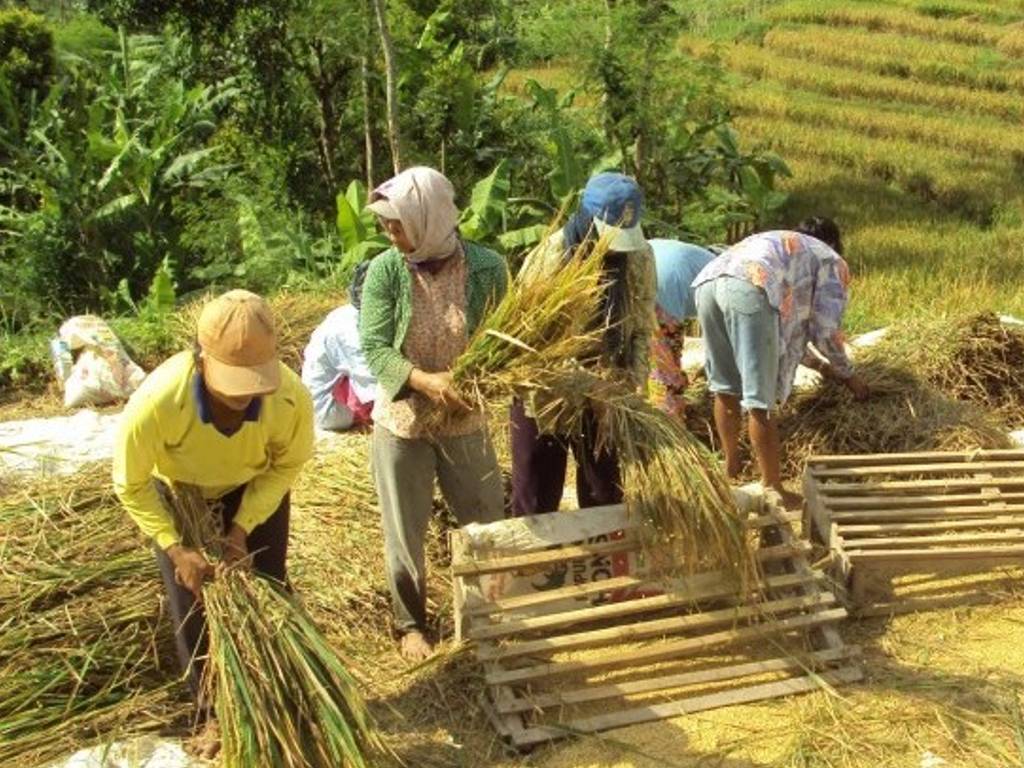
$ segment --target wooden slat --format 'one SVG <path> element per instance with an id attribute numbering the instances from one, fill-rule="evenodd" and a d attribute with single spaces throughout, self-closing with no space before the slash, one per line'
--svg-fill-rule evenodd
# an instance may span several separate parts
<path id="1" fill-rule="evenodd" d="M 809 539 L 813 538 L 829 547 L 834 550 L 834 543 L 831 539 L 831 524 L 825 502 L 821 495 L 819 485 L 809 472 L 805 471 L 802 484 L 805 497 L 805 511 L 804 534 Z"/>
<path id="2" fill-rule="evenodd" d="M 485 680 L 488 685 L 511 685 L 566 674 L 583 673 L 634 665 L 638 666 L 669 660 L 800 629 L 806 629 L 841 620 L 848 614 L 844 608 L 834 608 L 809 614 L 796 616 L 747 627 L 725 630 L 697 637 L 664 642 L 638 650 L 610 653 L 597 658 L 563 662 L 551 662 L 486 674 Z"/>
<path id="3" fill-rule="evenodd" d="M 477 657 L 483 660 L 498 660 L 592 648 L 613 644 L 627 643 L 695 630 L 706 629 L 761 617 L 770 618 L 778 614 L 808 608 L 826 607 L 835 603 L 835 597 L 830 593 L 824 592 L 818 595 L 800 596 L 769 601 L 751 606 L 739 606 L 623 625 L 515 643 L 501 646 L 483 645 L 478 648 Z"/>
<path id="4" fill-rule="evenodd" d="M 966 478 L 933 479 L 919 480 L 889 481 L 866 483 L 819 483 L 819 490 L 826 494 L 846 493 L 855 494 L 888 491 L 898 492 L 903 491 L 912 493 L 924 490 L 958 490 L 995 487 L 1006 488 L 1024 488 L 1024 477 L 1010 477 L 988 479 Z"/>
<path id="5" fill-rule="evenodd" d="M 907 549 L 880 551 L 860 551 L 853 549 L 847 551 L 848 556 L 855 561 L 884 561 L 940 560 L 949 559 L 977 559 L 1009 562 L 1024 557 L 1024 546 L 1012 546 L 995 548 L 987 546 L 981 547 Z"/>
<path id="6" fill-rule="evenodd" d="M 878 475 L 923 474 L 944 473 L 965 473 L 1011 471 L 1024 474 L 1024 461 L 985 461 L 983 462 L 964 462 L 876 465 L 853 467 L 824 467 L 811 469 L 812 475 L 817 478 L 835 478 L 862 477 Z"/>
<path id="7" fill-rule="evenodd" d="M 859 497 L 827 496 L 823 497 L 824 505 L 833 510 L 876 509 L 888 510 L 924 506 L 939 506 L 970 505 L 987 501 L 987 497 L 980 491 L 976 493 L 911 496 L 865 496 Z M 1024 502 L 1024 493 L 1000 493 L 1000 500 L 1006 502 Z"/>
<path id="8" fill-rule="evenodd" d="M 873 549 L 884 548 L 903 548 L 930 545 L 949 545 L 972 544 L 981 542 L 998 543 L 1024 543 L 1024 532 L 1018 534 L 1002 533 L 954 534 L 927 536 L 900 536 L 854 539 L 847 539 L 845 543 L 848 551 L 854 551 L 869 548 Z M 992 550 L 993 555 L 1001 550 Z"/>
<path id="9" fill-rule="evenodd" d="M 820 466 L 859 466 L 877 464 L 893 465 L 898 464 L 912 464 L 926 462 L 959 462 L 976 460 L 999 459 L 1011 460 L 1015 459 L 1024 460 L 1024 449 L 986 449 L 978 450 L 951 452 L 918 452 L 841 455 L 816 455 L 807 459 L 807 465 L 816 468 Z"/>
<path id="10" fill-rule="evenodd" d="M 687 578 L 667 581 L 663 578 L 654 579 L 650 575 L 638 574 L 639 575 L 618 577 L 569 586 L 477 604 L 466 608 L 467 613 L 474 616 L 490 615 L 506 611 L 516 611 L 540 606 L 568 599 L 574 599 L 616 590 L 633 588 L 640 590 L 647 588 L 651 590 L 666 591 L 666 584 L 670 586 L 685 583 Z M 755 553 L 759 562 L 766 563 L 786 559 L 809 549 L 807 542 L 801 542 L 799 546 L 787 546 L 764 548 Z M 709 578 L 722 579 L 729 578 L 723 571 L 716 571 L 701 575 Z"/>
<path id="11" fill-rule="evenodd" d="M 906 520 L 930 518 L 942 518 L 948 516 L 953 516 L 964 518 L 990 516 L 997 513 L 1003 515 L 1020 514 L 1024 515 L 1024 505 L 980 505 L 976 506 L 952 507 L 926 507 L 911 509 L 887 511 L 882 510 L 876 511 L 865 510 L 833 512 L 830 517 L 835 522 L 861 521 L 866 522 L 874 520 Z"/>
<path id="12" fill-rule="evenodd" d="M 933 520 L 922 522 L 867 524 L 852 524 L 846 523 L 839 525 L 839 531 L 845 538 L 855 540 L 860 536 L 867 536 L 873 534 L 924 532 L 948 530 L 975 530 L 987 528 L 1019 528 L 1024 532 L 1024 517 L 979 517 L 962 520 Z"/>
<path id="13" fill-rule="evenodd" d="M 855 616 L 865 618 L 870 617 L 899 615 L 912 612 L 927 611 L 950 607 L 958 608 L 995 602 L 998 598 L 985 592 L 957 592 L 957 593 L 924 597 L 906 597 L 899 599 L 895 602 L 877 603 L 855 608 Z"/>
<path id="14" fill-rule="evenodd" d="M 697 602 L 711 599 L 736 597 L 736 585 L 720 578 L 715 573 L 712 578 L 693 579 L 684 589 L 678 589 L 670 593 L 587 608 L 582 608 L 549 615 L 506 621 L 488 626 L 480 626 L 472 628 L 468 636 L 473 640 L 496 639 L 524 633 L 628 616 L 672 608 L 693 606 Z M 770 589 L 775 589 L 801 585 L 808 580 L 802 575 L 786 575 L 766 578 L 764 586 Z M 713 575 L 703 573 L 704 577 Z M 746 597 L 754 596 L 748 592 Z"/>
<path id="15" fill-rule="evenodd" d="M 525 568 L 618 552 L 636 550 L 639 545 L 635 538 L 628 535 L 623 539 L 587 545 L 569 546 L 517 556 L 482 558 L 467 561 L 453 566 L 452 571 L 455 576 L 481 575 Z M 795 545 L 765 548 L 758 552 L 758 557 L 762 559 L 790 555 L 808 550 L 811 546 L 804 542 L 799 542 Z"/>
<path id="16" fill-rule="evenodd" d="M 515 611 L 570 599 L 576 599 L 613 591 L 627 589 L 643 590 L 644 588 L 657 589 L 662 588 L 659 581 L 639 576 L 621 576 L 562 587 L 478 604 L 466 610 L 471 616 L 483 616 L 510 611 Z"/>
<path id="17" fill-rule="evenodd" d="M 753 675 L 799 670 L 818 669 L 827 664 L 847 659 L 860 652 L 857 646 L 846 646 L 841 648 L 824 650 L 796 657 L 785 657 L 754 662 L 714 667 L 697 671 L 608 685 L 594 685 L 582 688 L 517 697 L 504 703 L 498 710 L 507 713 L 527 712 L 545 708 L 566 706 L 647 693 L 737 679 Z"/>
<path id="18" fill-rule="evenodd" d="M 849 667 L 817 675 L 794 678 L 684 699 L 677 701 L 630 709 L 571 721 L 560 727 L 555 726 L 527 728 L 513 741 L 517 746 L 524 747 L 557 739 L 576 733 L 594 732 L 705 711 L 711 709 L 817 690 L 826 685 L 839 685 L 855 682 L 863 678 L 863 672 L 857 667 Z"/>
<path id="19" fill-rule="evenodd" d="M 841 648 L 844 644 L 837 628 L 831 625 L 821 625 L 810 629 L 809 636 L 816 650 Z M 788 565 L 795 573 L 806 576 L 814 573 L 808 564 L 805 556 L 801 555 L 792 558 Z M 792 527 L 787 525 L 778 527 L 778 533 L 784 544 L 794 543 L 795 538 Z M 766 494 L 766 503 L 777 509 L 781 508 L 782 504 L 781 496 L 769 490 Z M 800 590 L 806 595 L 819 594 L 820 590 L 816 580 L 804 585 Z M 809 483 L 812 496 L 808 498 L 809 505 L 816 502 L 816 495 L 814 491 L 815 483 Z"/>
<path id="20" fill-rule="evenodd" d="M 474 559 L 453 565 L 453 573 L 458 576 L 481 575 L 536 566 L 612 553 L 634 550 L 639 546 L 636 537 L 627 534 L 624 538 L 605 542 L 563 547 L 520 555 Z"/>

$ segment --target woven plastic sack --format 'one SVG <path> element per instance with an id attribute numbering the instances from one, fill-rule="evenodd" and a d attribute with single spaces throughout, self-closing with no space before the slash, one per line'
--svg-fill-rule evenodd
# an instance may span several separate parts
<path id="1" fill-rule="evenodd" d="M 92 315 L 83 315 L 70 318 L 59 328 L 58 337 L 65 347 L 77 355 L 67 377 L 63 379 L 64 405 L 69 408 L 90 405 L 103 405 L 127 399 L 144 380 L 146 374 L 129 356 L 107 323 L 100 318 Z M 57 365 L 59 378 L 62 373 L 61 366 Z"/>

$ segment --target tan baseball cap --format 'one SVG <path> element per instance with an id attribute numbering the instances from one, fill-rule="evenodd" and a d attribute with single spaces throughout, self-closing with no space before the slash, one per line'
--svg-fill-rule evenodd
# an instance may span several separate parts
<path id="1" fill-rule="evenodd" d="M 197 338 L 204 360 L 203 375 L 207 385 L 212 389 L 225 395 L 236 397 L 270 394 L 280 386 L 281 379 L 276 347 L 276 335 L 271 311 L 264 298 L 245 290 L 231 290 L 208 302 L 203 308 L 198 321 Z"/>

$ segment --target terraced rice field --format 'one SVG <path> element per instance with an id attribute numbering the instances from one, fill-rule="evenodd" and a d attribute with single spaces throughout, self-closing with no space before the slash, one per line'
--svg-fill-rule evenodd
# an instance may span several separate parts
<path id="1" fill-rule="evenodd" d="M 732 3 L 725 14 L 699 13 L 679 44 L 696 52 L 717 51 L 736 79 L 734 102 L 738 126 L 746 142 L 769 145 L 788 161 L 795 175 L 785 184 L 792 197 L 780 225 L 817 212 L 837 217 L 847 234 L 848 254 L 856 279 L 849 321 L 855 329 L 883 324 L 913 312 L 954 312 L 977 307 L 1024 315 L 1024 3 L 1019 0 L 907 0 L 836 2 L 826 0 Z"/>

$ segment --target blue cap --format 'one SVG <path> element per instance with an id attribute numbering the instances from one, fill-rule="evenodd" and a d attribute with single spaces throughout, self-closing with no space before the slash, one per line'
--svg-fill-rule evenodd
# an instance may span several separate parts
<path id="1" fill-rule="evenodd" d="M 581 206 L 583 212 L 611 225 L 626 229 L 636 226 L 639 222 L 643 213 L 643 195 L 641 189 L 633 178 L 617 172 L 604 172 L 591 177 L 587 183 L 582 195 Z"/>

